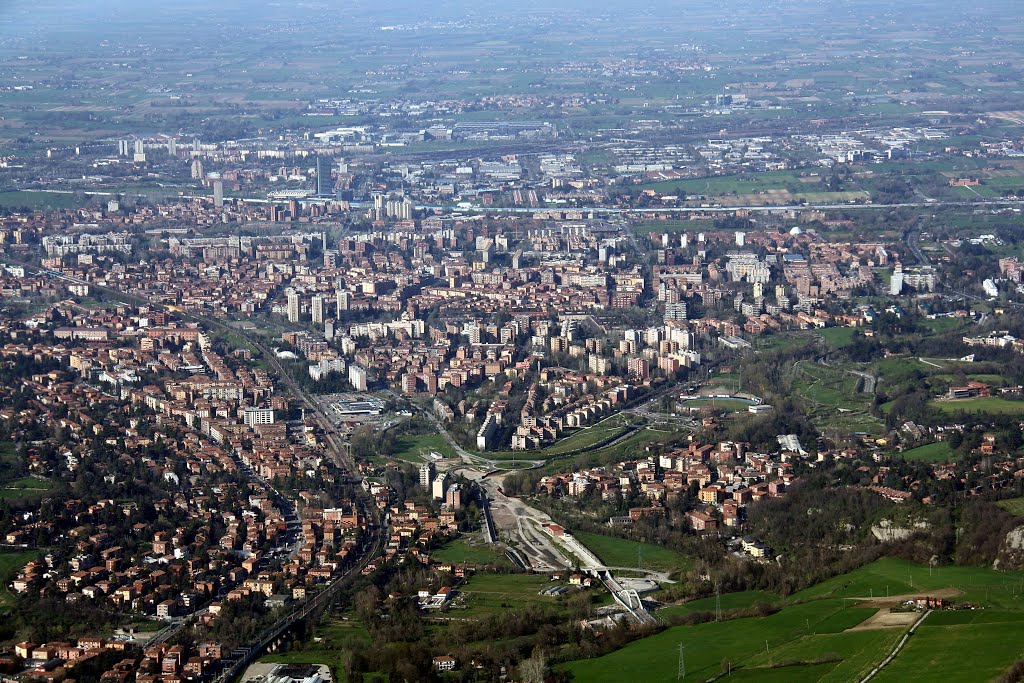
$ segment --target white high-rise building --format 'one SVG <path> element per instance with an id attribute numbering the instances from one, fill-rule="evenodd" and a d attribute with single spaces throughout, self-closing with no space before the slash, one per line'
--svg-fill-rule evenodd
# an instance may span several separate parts
<path id="1" fill-rule="evenodd" d="M 431 487 L 431 483 L 433 479 L 433 464 L 428 462 L 420 465 L 419 472 L 419 483 L 422 489 L 428 489 Z"/>
<path id="2" fill-rule="evenodd" d="M 298 293 L 293 290 L 289 290 L 287 294 L 287 313 L 288 321 L 292 323 L 297 323 L 300 318 L 300 298 Z"/>
<path id="3" fill-rule="evenodd" d="M 890 295 L 895 296 L 901 294 L 903 287 L 903 272 L 901 267 L 898 264 L 891 277 L 890 284 Z"/>
<path id="4" fill-rule="evenodd" d="M 323 324 L 324 320 L 324 298 L 320 295 L 314 295 L 311 300 L 311 306 L 312 322 L 317 325 Z"/>
<path id="5" fill-rule="evenodd" d="M 349 367 L 349 381 L 356 390 L 361 391 L 366 391 L 367 387 L 367 374 L 366 369 L 354 364 Z"/>

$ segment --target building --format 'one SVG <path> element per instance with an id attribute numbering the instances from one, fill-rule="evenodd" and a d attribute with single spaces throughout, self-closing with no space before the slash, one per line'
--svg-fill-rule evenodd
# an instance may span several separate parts
<path id="1" fill-rule="evenodd" d="M 986 397 L 990 395 L 990 385 L 974 381 L 970 381 L 964 386 L 954 386 L 949 388 L 948 393 L 948 398 L 955 399 Z"/>
<path id="2" fill-rule="evenodd" d="M 422 489 L 429 489 L 433 479 L 434 467 L 432 463 L 424 463 L 420 465 L 419 472 L 419 483 Z"/>
<path id="3" fill-rule="evenodd" d="M 366 391 L 367 387 L 367 373 L 366 369 L 358 365 L 354 364 L 349 367 L 349 383 L 357 390 L 362 391 Z"/>
<path id="4" fill-rule="evenodd" d="M 270 408 L 246 407 L 244 411 L 244 424 L 250 427 L 258 425 L 265 425 L 274 424 L 275 420 L 274 410 Z"/>
<path id="5" fill-rule="evenodd" d="M 453 657 L 445 655 L 446 656 L 440 656 L 433 658 L 433 665 L 436 670 L 441 671 L 451 671 L 455 669 L 456 665 L 456 659 Z"/>
<path id="6" fill-rule="evenodd" d="M 498 425 L 497 418 L 493 413 L 489 413 L 478 431 L 477 438 L 477 448 L 480 450 L 486 450 L 490 448 L 494 437 L 497 431 Z"/>
<path id="7" fill-rule="evenodd" d="M 223 180 L 219 179 L 213 180 L 213 188 L 214 206 L 218 208 L 223 207 L 224 203 L 224 187 Z"/>
<path id="8" fill-rule="evenodd" d="M 436 475 L 432 483 L 431 491 L 433 499 L 444 500 L 448 486 L 448 480 L 447 473 L 441 472 Z"/>
<path id="9" fill-rule="evenodd" d="M 350 292 L 346 290 L 337 290 L 336 295 L 337 316 L 340 320 L 344 313 L 350 310 L 352 297 Z"/>
<path id="10" fill-rule="evenodd" d="M 445 501 L 447 505 L 450 509 L 458 510 L 462 509 L 462 490 L 461 485 L 455 484 L 446 492 Z"/>
<path id="11" fill-rule="evenodd" d="M 898 264 L 892 275 L 890 281 L 890 295 L 895 296 L 901 294 L 903 287 L 903 272 L 901 267 Z"/>
<path id="12" fill-rule="evenodd" d="M 296 323 L 300 320 L 300 298 L 298 293 L 293 290 L 289 290 L 287 294 L 287 317 L 289 322 Z"/>
<path id="13" fill-rule="evenodd" d="M 311 306 L 312 322 L 317 325 L 323 324 L 325 316 L 324 315 L 324 298 L 320 295 L 314 295 L 311 300 Z"/>

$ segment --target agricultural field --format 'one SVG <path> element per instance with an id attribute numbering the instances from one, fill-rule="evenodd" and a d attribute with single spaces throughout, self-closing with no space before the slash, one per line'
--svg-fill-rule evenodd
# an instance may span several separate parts
<path id="1" fill-rule="evenodd" d="M 916 460 L 935 463 L 941 463 L 948 462 L 954 458 L 952 449 L 947 442 L 934 442 L 905 451 L 898 456 L 904 459 L 910 461 Z"/>
<path id="2" fill-rule="evenodd" d="M 698 612 L 709 611 L 715 611 L 718 606 L 723 613 L 732 610 L 750 608 L 758 604 L 772 605 L 783 601 L 780 596 L 764 591 L 746 591 L 742 592 L 723 594 L 717 598 L 713 597 L 703 598 L 665 607 L 658 611 L 659 616 L 665 618 Z"/>
<path id="3" fill-rule="evenodd" d="M 992 680 L 1024 655 L 1024 574 L 972 567 L 927 567 L 888 557 L 784 599 L 757 591 L 720 596 L 723 612 L 765 601 L 785 605 L 779 612 L 763 618 L 746 618 L 671 628 L 599 658 L 570 662 L 562 666 L 581 681 L 615 681 L 618 671 L 644 669 L 646 681 L 677 681 L 679 645 L 685 647 L 686 680 L 703 681 L 727 672 L 741 681 L 858 681 L 889 654 L 913 618 L 901 626 L 880 627 L 869 621 L 883 605 L 896 604 L 902 595 L 924 595 L 939 591 L 979 606 L 982 610 L 932 613 L 892 663 L 883 670 L 878 680 L 893 681 L 945 677 L 954 680 Z M 662 609 L 665 616 L 714 609 L 714 597 Z M 975 670 L 961 660 L 982 661 Z M 964 657 L 964 652 L 984 652 L 984 656 Z"/>
<path id="4" fill-rule="evenodd" d="M 691 565 L 691 561 L 683 555 L 663 546 L 639 542 L 606 535 L 587 532 L 573 532 L 574 536 L 605 564 L 612 567 L 635 567 L 660 571 L 674 572 L 686 569 Z"/>

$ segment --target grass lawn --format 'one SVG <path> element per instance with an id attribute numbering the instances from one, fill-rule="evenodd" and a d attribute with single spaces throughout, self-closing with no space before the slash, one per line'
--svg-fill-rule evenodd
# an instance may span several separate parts
<path id="1" fill-rule="evenodd" d="M 994 396 L 946 401 L 930 401 L 931 406 L 947 414 L 964 413 L 984 413 L 991 414 L 1024 415 L 1024 401 L 1013 401 Z"/>
<path id="2" fill-rule="evenodd" d="M 539 594 L 541 590 L 559 585 L 543 575 L 477 573 L 458 589 L 459 594 L 465 601 L 466 609 L 452 609 L 446 615 L 450 617 L 475 619 L 534 604 L 560 609 L 558 598 Z"/>
<path id="3" fill-rule="evenodd" d="M 434 451 L 447 459 L 456 457 L 454 451 L 444 437 L 439 434 L 411 435 L 403 434 L 395 439 L 395 450 L 391 457 L 415 463 L 432 461 L 429 454 Z"/>
<path id="4" fill-rule="evenodd" d="M 916 460 L 928 462 L 941 463 L 947 462 L 953 459 L 953 451 L 947 442 L 935 442 L 908 450 L 898 455 L 904 459 L 910 461 Z"/>
<path id="5" fill-rule="evenodd" d="M 478 540 L 471 541 L 468 537 L 462 536 L 431 552 L 431 558 L 441 562 L 464 564 L 512 566 L 504 553 L 504 546 L 493 544 L 486 544 Z"/>
<path id="6" fill-rule="evenodd" d="M 640 556 L 639 552 L 642 547 L 642 568 L 672 572 L 688 568 L 692 562 L 687 557 L 673 550 L 662 546 L 588 532 L 573 532 L 574 536 L 603 562 L 608 566 L 617 567 L 637 567 Z"/>
<path id="7" fill-rule="evenodd" d="M 54 485 L 50 481 L 28 477 L 5 483 L 0 485 L 0 499 L 12 500 L 17 499 L 31 498 L 36 496 L 40 496 L 51 489 Z"/>
<path id="8" fill-rule="evenodd" d="M 855 333 L 855 329 L 851 327 L 832 327 L 817 330 L 817 334 L 823 338 L 830 347 L 837 349 L 845 347 L 852 343 Z"/>

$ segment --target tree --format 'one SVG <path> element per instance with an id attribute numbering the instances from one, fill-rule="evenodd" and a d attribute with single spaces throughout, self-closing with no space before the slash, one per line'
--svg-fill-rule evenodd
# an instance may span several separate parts
<path id="1" fill-rule="evenodd" d="M 532 657 L 523 661 L 519 666 L 519 671 L 520 677 L 524 683 L 544 683 L 548 668 L 546 656 L 540 650 L 535 650 Z"/>

